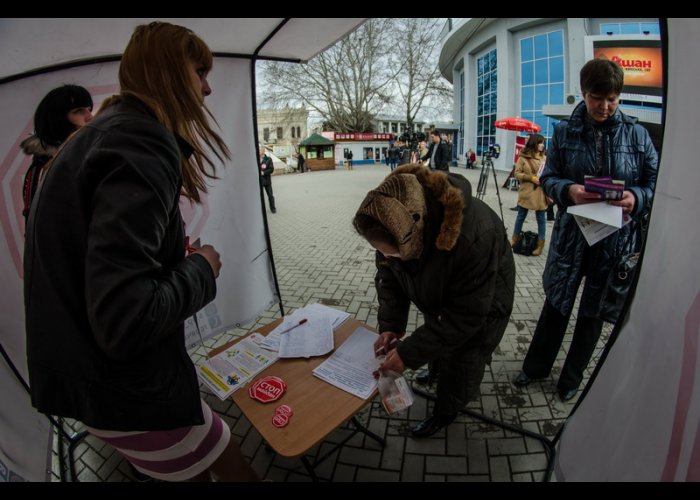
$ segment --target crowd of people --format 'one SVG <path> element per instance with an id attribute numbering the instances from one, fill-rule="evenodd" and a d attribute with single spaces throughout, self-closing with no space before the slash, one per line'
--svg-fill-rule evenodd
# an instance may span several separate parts
<path id="1" fill-rule="evenodd" d="M 22 186 L 26 221 L 24 272 L 27 354 L 32 403 L 40 412 L 80 420 L 90 433 L 115 447 L 140 473 L 167 481 L 259 481 L 225 422 L 202 400 L 195 370 L 184 345 L 184 320 L 215 299 L 217 277 L 227 258 L 210 245 L 187 247 L 179 205 L 181 197 L 200 204 L 219 163 L 231 156 L 227 146 L 210 125 L 204 99 L 213 92 L 207 79 L 214 56 L 204 41 L 186 27 L 156 21 L 136 28 L 124 52 L 119 69 L 120 92 L 104 101 L 94 118 L 92 97 L 83 86 L 66 85 L 50 91 L 35 110 L 33 135 L 21 144 L 26 153 L 34 156 Z M 549 375 L 562 342 L 579 287 L 585 279 L 571 345 L 557 383 L 563 401 L 575 397 L 603 326 L 596 314 L 606 276 L 632 233 L 625 227 L 590 247 L 565 207 L 601 201 L 601 195 L 584 190 L 585 175 L 609 176 L 626 182 L 623 198 L 607 202 L 640 219 L 650 210 L 655 186 L 657 155 L 646 130 L 617 108 L 624 76 L 616 62 L 594 58 L 580 70 L 583 100 L 568 118 L 557 124 L 546 152 L 544 136 L 531 134 L 517 161 L 514 174 L 520 181 L 516 222 L 510 239 L 499 216 L 482 201 L 473 197 L 468 179 L 448 170 L 452 148 L 437 129 L 415 150 L 400 140 L 388 149 L 389 175 L 363 198 L 351 224 L 375 251 L 378 335 L 374 348 L 386 356 L 379 369 L 400 373 L 428 365 L 417 381 L 436 384 L 437 400 L 431 415 L 411 429 L 416 438 L 431 436 L 454 420 L 467 403 L 477 398 L 484 373 L 508 325 L 514 301 L 516 267 L 512 250 L 529 210 L 535 210 L 538 227 L 537 255 L 544 253 L 546 237 L 545 211 L 551 200 L 558 207 L 542 281 L 546 297 L 530 346 L 514 385 L 521 386 Z M 261 192 L 266 192 L 271 213 L 277 213 L 271 183 L 272 161 L 260 144 L 258 163 Z M 423 313 L 423 324 L 411 332 L 406 331 L 411 303 Z M 467 168 L 475 168 L 475 153 L 467 150 Z M 298 154 L 298 170 L 304 172 L 304 157 Z M 345 159 L 352 170 L 352 151 Z"/>

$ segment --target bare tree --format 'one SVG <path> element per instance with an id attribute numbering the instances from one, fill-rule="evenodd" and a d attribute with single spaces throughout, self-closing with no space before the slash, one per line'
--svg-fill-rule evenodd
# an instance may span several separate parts
<path id="1" fill-rule="evenodd" d="M 398 53 L 399 57 L 391 60 L 390 64 L 395 77 L 393 81 L 398 103 L 405 113 L 408 129 L 412 130 L 416 118 L 425 105 L 446 109 L 444 114 L 451 112 L 452 86 L 440 73 L 438 63 L 440 48 L 440 32 L 445 19 L 431 18 L 406 18 L 394 20 L 393 31 L 400 43 Z"/>
<path id="2" fill-rule="evenodd" d="M 387 59 L 392 43 L 390 39 L 392 19 L 371 19 L 354 32 L 329 49 L 303 65 L 275 62 L 262 63 L 263 89 L 262 101 L 265 105 L 276 108 L 302 105 L 320 114 L 327 128 L 336 131 L 364 132 L 372 131 L 374 113 L 390 101 L 390 84 L 394 77 Z"/>

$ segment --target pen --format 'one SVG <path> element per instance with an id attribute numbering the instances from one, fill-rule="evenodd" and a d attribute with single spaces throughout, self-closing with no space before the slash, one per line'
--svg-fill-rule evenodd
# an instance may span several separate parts
<path id="1" fill-rule="evenodd" d="M 391 347 L 397 343 L 398 343 L 398 339 L 394 338 L 389 342 L 388 346 L 383 346 L 379 348 L 375 351 L 375 354 L 379 354 L 382 350 L 383 351 L 387 352 Z M 389 349 L 385 349 L 385 347 L 387 348 Z"/>
<path id="2" fill-rule="evenodd" d="M 281 332 L 280 331 L 280 335 L 288 332 L 299 326 L 300 326 L 308 321 L 305 317 L 304 319 L 302 319 L 296 324 L 292 326 Z"/>

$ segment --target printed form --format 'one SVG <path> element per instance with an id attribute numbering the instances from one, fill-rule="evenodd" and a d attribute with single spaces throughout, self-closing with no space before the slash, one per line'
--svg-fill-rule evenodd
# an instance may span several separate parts
<path id="1" fill-rule="evenodd" d="M 363 399 L 369 398 L 377 387 L 377 382 L 372 373 L 378 369 L 379 364 L 375 356 L 374 344 L 379 335 L 360 326 L 326 361 L 313 370 L 313 374 L 319 378 L 343 390 Z"/>

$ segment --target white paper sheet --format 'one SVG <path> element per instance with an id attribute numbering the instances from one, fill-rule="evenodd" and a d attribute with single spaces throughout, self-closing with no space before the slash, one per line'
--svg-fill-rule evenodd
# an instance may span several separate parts
<path id="1" fill-rule="evenodd" d="M 342 324 L 351 314 L 331 308 L 315 302 L 295 311 L 290 315 L 284 317 L 282 322 L 266 336 L 261 345 L 264 348 L 275 351 L 279 351 L 281 338 L 280 333 L 293 326 L 303 319 L 307 319 L 307 321 L 324 321 L 327 317 L 331 322 L 333 330 Z"/>
<path id="2" fill-rule="evenodd" d="M 378 369 L 379 364 L 375 356 L 374 344 L 379 335 L 375 333 L 360 327 L 325 361 L 313 370 L 313 374 L 319 378 L 343 390 L 363 399 L 368 399 L 377 387 L 377 382 L 372 373 Z"/>
<path id="3" fill-rule="evenodd" d="M 306 322 L 300 325 L 296 319 L 294 321 L 292 325 L 293 329 L 285 333 L 280 333 L 279 355 L 281 358 L 308 357 L 323 355 L 334 349 L 334 342 L 332 322 L 330 317 L 326 315 L 320 315 L 315 317 L 308 317 Z"/>
<path id="4" fill-rule="evenodd" d="M 576 215 L 574 215 L 574 218 L 585 239 L 589 246 L 591 246 L 605 238 L 611 234 L 619 230 L 619 228 L 614 226 L 605 224 L 597 221 Z M 630 222 L 631 218 L 625 214 L 624 219 L 623 226 Z"/>
<path id="5" fill-rule="evenodd" d="M 618 229 L 622 227 L 624 222 L 623 217 L 622 207 L 611 205 L 604 201 L 577 205 L 566 207 L 569 214 L 581 216 L 607 225 L 613 226 Z"/>

